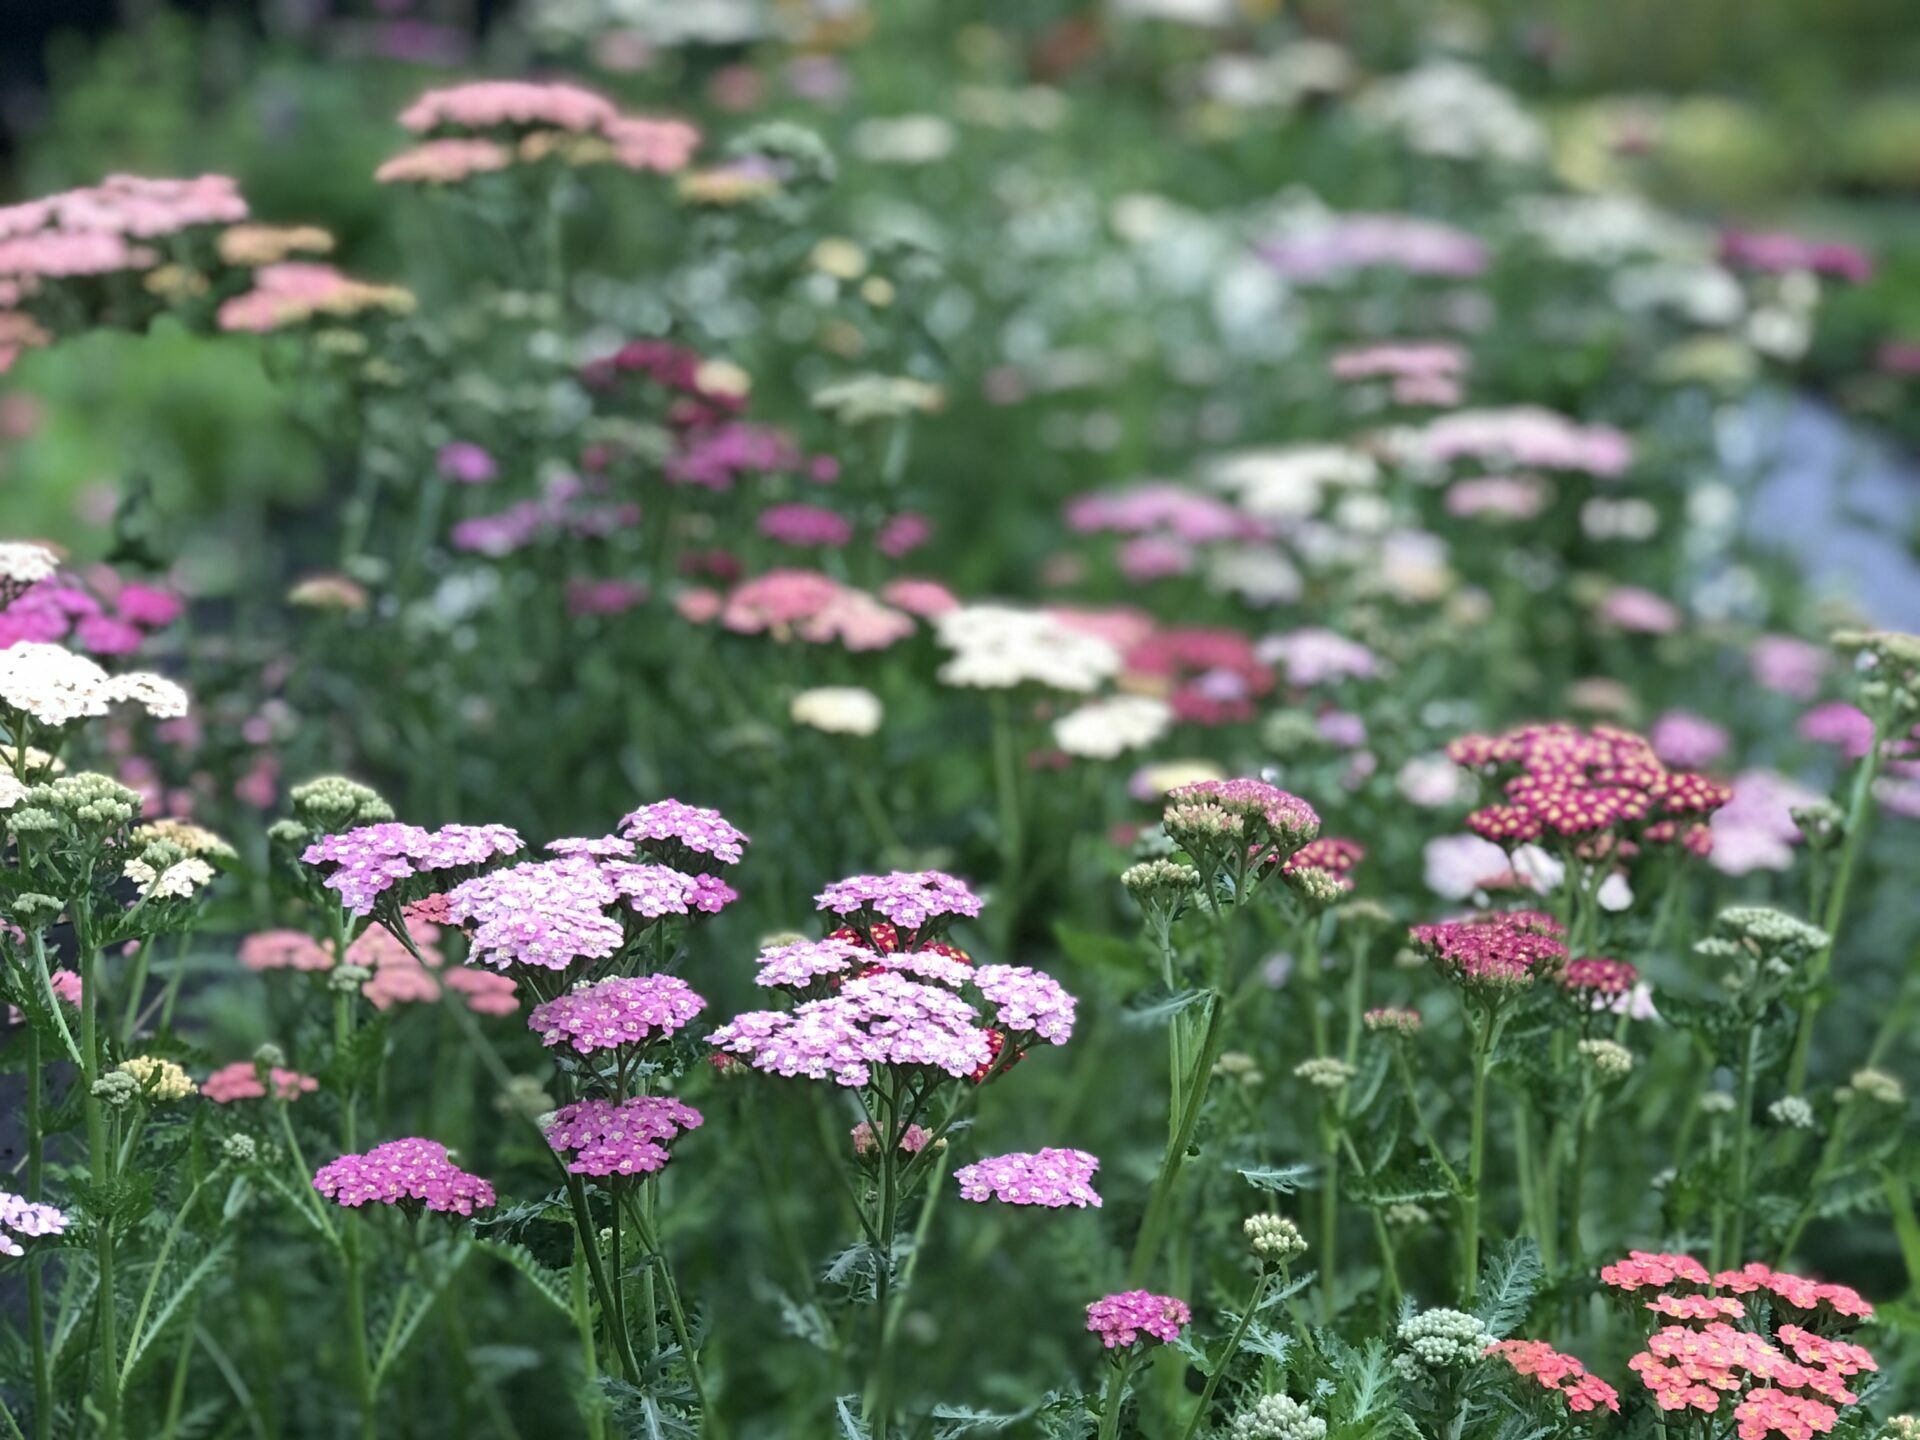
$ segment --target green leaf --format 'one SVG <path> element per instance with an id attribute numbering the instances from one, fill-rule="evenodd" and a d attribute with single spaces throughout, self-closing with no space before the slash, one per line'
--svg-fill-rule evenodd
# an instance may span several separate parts
<path id="1" fill-rule="evenodd" d="M 478 1252 L 492 1256 L 520 1272 L 532 1285 L 536 1294 L 547 1301 L 563 1314 L 571 1315 L 571 1300 L 566 1272 L 556 1270 L 542 1263 L 526 1246 L 510 1242 L 481 1238 L 473 1242 Z"/>
<path id="2" fill-rule="evenodd" d="M 960 1440 L 979 1433 L 1004 1431 L 1033 1417 L 1036 1409 L 1031 1406 L 1014 1413 L 991 1412 L 962 1406 L 938 1405 L 931 1410 L 929 1418 L 937 1422 L 932 1433 L 932 1440 Z"/>
<path id="3" fill-rule="evenodd" d="M 860 1400 L 856 1396 L 845 1395 L 835 1398 L 835 1412 L 840 1440 L 871 1440 L 871 1431 L 859 1413 Z"/>
<path id="4" fill-rule="evenodd" d="M 1155 984 L 1131 999 L 1121 1012 L 1122 1023 L 1141 1028 L 1149 1028 L 1167 1024 L 1177 1015 L 1209 1000 L 1214 992 L 1203 989 L 1189 989 L 1175 992 L 1160 984 Z"/>
<path id="5" fill-rule="evenodd" d="M 1480 1283 L 1481 1297 L 1475 1316 L 1498 1338 L 1507 1336 L 1524 1321 L 1532 1298 L 1545 1274 L 1537 1244 L 1529 1237 L 1509 1241 L 1490 1254 L 1483 1269 Z"/>
<path id="6" fill-rule="evenodd" d="M 123 1371 L 123 1381 L 136 1373 L 142 1361 L 151 1351 L 154 1343 L 166 1330 L 169 1323 L 180 1311 L 182 1306 L 219 1270 L 234 1249 L 231 1234 L 222 1237 L 170 1290 L 166 1300 L 156 1311 L 142 1334 L 137 1337 L 126 1359 Z"/>
<path id="7" fill-rule="evenodd" d="M 1252 1167 L 1239 1169 L 1240 1176 L 1255 1188 L 1280 1194 L 1291 1194 L 1307 1185 L 1316 1174 L 1316 1167 L 1310 1164 L 1300 1163 L 1281 1167 Z"/>

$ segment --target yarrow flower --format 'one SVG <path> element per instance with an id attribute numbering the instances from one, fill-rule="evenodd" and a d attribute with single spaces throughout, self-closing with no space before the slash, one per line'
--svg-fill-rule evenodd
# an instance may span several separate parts
<path id="1" fill-rule="evenodd" d="M 1093 1190 L 1092 1179 L 1100 1164 L 1097 1158 L 1084 1151 L 1059 1148 L 1047 1148 L 1031 1153 L 1018 1152 L 986 1158 L 956 1170 L 953 1175 L 965 1200 L 980 1202 L 996 1199 L 1008 1204 L 1051 1208 L 1101 1206 L 1101 1197 Z"/>
<path id="2" fill-rule="evenodd" d="M 1390 1034 L 1405 1037 L 1419 1033 L 1423 1025 L 1423 1018 L 1417 1010 L 1392 1007 L 1381 1007 L 1366 1011 L 1362 1018 L 1362 1023 L 1370 1032 Z"/>
<path id="3" fill-rule="evenodd" d="M 1624 995 L 1631 991 L 1639 978 L 1637 968 L 1629 962 L 1606 957 L 1585 957 L 1568 961 L 1560 976 L 1560 982 L 1567 991 L 1583 997 L 1614 997 Z"/>
<path id="4" fill-rule="evenodd" d="M 877 732 L 883 720 L 884 708 L 879 698 L 865 688 L 849 687 L 821 687 L 798 692 L 790 702 L 789 713 L 793 722 L 830 734 L 869 736 Z"/>
<path id="5" fill-rule="evenodd" d="M 1603 1406 L 1617 1414 L 1620 1409 L 1618 1392 L 1611 1386 L 1589 1374 L 1577 1358 L 1557 1352 L 1544 1341 L 1504 1340 L 1489 1346 L 1486 1353 L 1505 1361 L 1517 1375 L 1534 1379 L 1541 1387 L 1564 1396 L 1570 1411 L 1578 1413 L 1591 1411 Z"/>
<path id="6" fill-rule="evenodd" d="M 196 1088 L 184 1069 L 176 1062 L 159 1057 L 142 1055 L 125 1060 L 115 1067 L 116 1072 L 131 1077 L 144 1097 L 158 1103 L 177 1101 L 195 1093 Z"/>
<path id="7" fill-rule="evenodd" d="M 1006 689 L 1029 683 L 1073 693 L 1092 693 L 1121 670 L 1121 650 L 1105 639 L 1074 627 L 1047 612 L 1000 605 L 972 605 L 941 613 L 934 621 L 936 638 L 953 656 L 939 668 L 938 677 L 944 684 L 977 689 Z"/>
<path id="8" fill-rule="evenodd" d="M 857 1157 L 868 1158 L 878 1153 L 879 1147 L 872 1125 L 866 1121 L 860 1121 L 850 1132 L 852 1144 Z M 918 1123 L 908 1125 L 900 1134 L 898 1149 L 903 1153 L 914 1154 L 921 1152 L 932 1139 L 932 1132 Z M 942 1140 L 937 1148 L 944 1148 L 946 1142 Z"/>
<path id="9" fill-rule="evenodd" d="M 972 971 L 972 982 L 994 1010 L 995 1023 L 1016 1036 L 1033 1036 L 1059 1046 L 1071 1038 L 1077 1001 L 1050 976 L 1025 966 L 987 965 Z"/>
<path id="10" fill-rule="evenodd" d="M 634 1096 L 620 1102 L 595 1098 L 572 1103 L 555 1112 L 542 1126 L 554 1151 L 571 1157 L 566 1168 L 576 1174 L 599 1176 L 656 1173 L 671 1159 L 666 1145 L 680 1134 L 703 1124 L 701 1113 L 672 1096 Z"/>
<path id="11" fill-rule="evenodd" d="M 630 813 L 621 821 L 620 834 L 664 862 L 689 870 L 703 868 L 698 856 L 731 866 L 743 859 L 747 836 L 724 818 L 717 810 L 689 805 L 672 798 L 651 803 Z"/>
<path id="12" fill-rule="evenodd" d="M 548 1048 L 563 1044 L 582 1055 L 670 1036 L 690 1022 L 707 1004 L 683 979 L 663 973 L 627 977 L 614 977 L 576 989 L 536 1006 L 529 1018 L 529 1026 Z"/>
<path id="13" fill-rule="evenodd" d="M 1100 1336 L 1107 1350 L 1132 1346 L 1144 1335 L 1148 1340 L 1170 1343 L 1177 1339 L 1181 1328 L 1191 1321 L 1190 1309 L 1186 1303 L 1174 1297 L 1159 1295 L 1140 1289 L 1111 1294 L 1088 1305 L 1087 1330 Z"/>
<path id="14" fill-rule="evenodd" d="M 1350 1083 L 1357 1073 L 1354 1067 L 1339 1059 L 1331 1057 L 1314 1057 L 1300 1062 L 1293 1069 L 1293 1075 L 1315 1088 L 1331 1092 L 1343 1089 Z"/>
<path id="15" fill-rule="evenodd" d="M 343 905 L 357 916 L 371 913 L 377 900 L 397 884 L 428 872 L 464 869 L 484 865 L 495 857 L 515 854 L 523 848 L 518 833 L 503 825 L 450 825 L 434 831 L 397 822 L 383 822 L 336 834 L 325 835 L 304 849 L 302 862 L 325 870 L 323 885 L 339 894 Z"/>
<path id="16" fill-rule="evenodd" d="M 1497 991 L 1527 986 L 1543 976 L 1553 976 L 1565 962 L 1568 954 L 1555 923 L 1532 912 L 1497 912 L 1482 917 L 1413 927 L 1409 934 L 1416 949 L 1427 955 L 1441 972 L 1470 990 Z"/>
<path id="17" fill-rule="evenodd" d="M 1264 1262 L 1271 1264 L 1284 1264 L 1307 1252 L 1308 1243 L 1295 1222 L 1285 1217 L 1262 1213 L 1247 1216 L 1243 1223 L 1243 1233 L 1256 1256 Z"/>
<path id="18" fill-rule="evenodd" d="M 261 1080 L 261 1067 L 251 1061 L 239 1061 L 216 1070 L 200 1085 L 200 1092 L 216 1104 L 229 1104 L 242 1100 L 267 1098 L 269 1085 Z M 280 1066 L 267 1069 L 267 1080 L 271 1083 L 273 1099 L 291 1101 L 318 1088 L 317 1079 Z"/>
<path id="19" fill-rule="evenodd" d="M 1228 1440 L 1325 1440 L 1328 1422 L 1311 1414 L 1305 1405 L 1286 1396 L 1275 1394 L 1261 1397 L 1233 1418 Z"/>
<path id="20" fill-rule="evenodd" d="M 185 691 L 174 682 L 147 672 L 130 672 L 112 677 L 91 659 L 50 643 L 25 641 L 0 649 L 0 710 L 17 712 L 44 726 L 60 727 L 81 719 L 105 715 L 113 703 L 134 703 L 157 719 L 176 719 L 186 714 L 190 705 Z"/>
<path id="21" fill-rule="evenodd" d="M 709 1038 L 714 1047 L 746 1057 L 755 1068 L 771 1074 L 833 1080 L 846 1087 L 869 1084 L 874 1066 L 929 1067 L 965 1079 L 993 1062 L 994 1053 L 986 1031 L 978 1026 L 976 1008 L 954 993 L 889 972 L 852 978 L 833 996 L 803 1003 L 791 1011 L 749 1011 L 716 1030 Z"/>
<path id="22" fill-rule="evenodd" d="M 1143 748 L 1161 739 L 1171 727 L 1174 711 L 1165 701 L 1146 696 L 1122 695 L 1091 702 L 1060 717 L 1052 726 L 1055 743 L 1068 755 L 1084 758 L 1113 759 L 1130 750 Z"/>
<path id="23" fill-rule="evenodd" d="M 816 898 L 817 909 L 850 918 L 850 923 L 871 925 L 877 916 L 916 936 L 951 918 L 976 918 L 983 904 L 963 882 L 943 872 L 930 870 L 918 872 L 892 872 L 886 876 L 868 875 L 855 876 L 831 883 Z"/>
<path id="24" fill-rule="evenodd" d="M 32 1201 L 0 1189 L 0 1255 L 18 1258 L 26 1254 L 19 1240 L 63 1234 L 70 1222 L 66 1214 L 52 1205 Z"/>
<path id="25" fill-rule="evenodd" d="M 1400 1323 L 1396 1335 L 1403 1352 L 1394 1359 L 1396 1368 L 1407 1380 L 1415 1380 L 1439 1371 L 1463 1368 L 1479 1360 L 1494 1342 L 1494 1337 L 1478 1319 L 1461 1311 L 1434 1307 Z"/>
<path id="26" fill-rule="evenodd" d="M 1190 840 L 1210 850 L 1219 838 L 1237 838 L 1251 853 L 1262 859 L 1283 859 L 1317 836 L 1320 822 L 1317 813 L 1306 801 L 1266 782 L 1248 778 L 1221 780 L 1203 780 L 1175 787 L 1166 794 L 1168 805 L 1163 821 L 1171 838 L 1191 850 Z"/>
<path id="27" fill-rule="evenodd" d="M 496 1202 L 494 1188 L 486 1181 L 464 1171 L 451 1161 L 447 1147 L 425 1138 L 403 1138 L 378 1145 L 363 1154 L 347 1154 L 320 1168 L 313 1181 L 315 1190 L 343 1207 L 356 1208 L 370 1202 L 470 1216 L 476 1208 L 491 1208 Z"/>

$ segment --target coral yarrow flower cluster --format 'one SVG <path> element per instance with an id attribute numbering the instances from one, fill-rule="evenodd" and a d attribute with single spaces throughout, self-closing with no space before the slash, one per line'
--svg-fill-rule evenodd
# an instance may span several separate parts
<path id="1" fill-rule="evenodd" d="M 1580 1413 L 1603 1407 L 1616 1413 L 1620 1410 L 1618 1393 L 1611 1385 L 1588 1373 L 1583 1363 L 1575 1357 L 1558 1352 L 1545 1342 L 1532 1340 L 1503 1340 L 1491 1345 L 1486 1353 L 1506 1362 L 1517 1375 L 1533 1379 L 1541 1388 L 1563 1395 L 1570 1411 Z"/>

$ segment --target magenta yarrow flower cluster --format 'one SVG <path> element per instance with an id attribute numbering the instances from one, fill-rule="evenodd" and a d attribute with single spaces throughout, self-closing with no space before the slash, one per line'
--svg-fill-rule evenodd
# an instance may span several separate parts
<path id="1" fill-rule="evenodd" d="M 1100 1335 L 1108 1350 L 1131 1346 L 1144 1335 L 1150 1340 L 1171 1343 L 1177 1339 L 1181 1328 L 1192 1320 L 1187 1303 L 1173 1297 L 1160 1295 L 1141 1289 L 1111 1294 L 1088 1305 L 1087 1330 Z"/>
<path id="2" fill-rule="evenodd" d="M 1536 911 L 1497 912 L 1468 919 L 1411 927 L 1412 943 L 1444 974 L 1469 990 L 1494 992 L 1522 988 L 1541 978 L 1558 975 L 1568 959 L 1559 924 Z"/>
<path id="3" fill-rule="evenodd" d="M 670 1036 L 690 1022 L 707 1003 L 681 978 L 663 973 L 627 977 L 614 977 L 575 989 L 535 1007 L 528 1024 L 548 1048 L 562 1044 L 582 1055 Z"/>
<path id="4" fill-rule="evenodd" d="M 470 1216 L 476 1208 L 490 1208 L 497 1202 L 493 1187 L 486 1181 L 464 1171 L 452 1162 L 445 1146 L 423 1138 L 404 1138 L 380 1144 L 364 1154 L 348 1154 L 320 1168 L 313 1181 L 315 1190 L 345 1207 L 356 1208 L 371 1202 Z"/>
<path id="5" fill-rule="evenodd" d="M 523 847 L 517 832 L 503 825 L 449 825 L 434 831 L 398 822 L 384 822 L 321 838 L 302 853 L 304 863 L 326 869 L 324 885 L 338 893 L 344 906 L 355 915 L 368 915 L 382 895 L 402 882 L 430 872 L 455 871 L 483 866 L 498 857 L 518 853 Z"/>
<path id="6" fill-rule="evenodd" d="M 901 931 L 901 948 L 916 949 L 925 939 L 933 937 L 954 919 L 978 917 L 984 903 L 961 881 L 939 870 L 853 876 L 830 884 L 816 897 L 817 909 L 840 916 L 857 930 L 870 931 L 876 921 L 885 920 Z"/>
<path id="7" fill-rule="evenodd" d="M 558 1154 L 570 1157 L 566 1168 L 574 1174 L 601 1176 L 656 1173 L 671 1159 L 667 1145 L 680 1134 L 703 1124 L 701 1113 L 674 1097 L 646 1095 L 621 1100 L 587 1099 L 564 1106 L 542 1123 L 547 1141 Z"/>
<path id="8" fill-rule="evenodd" d="M 1051 1208 L 1101 1206 L 1103 1201 L 1093 1188 L 1092 1179 L 1101 1162 L 1085 1151 L 1052 1147 L 1029 1153 L 1017 1152 L 983 1159 L 953 1172 L 964 1199 L 978 1203 L 994 1198 L 1008 1204 Z"/>
<path id="9" fill-rule="evenodd" d="M 18 1238 L 36 1238 L 63 1233 L 70 1222 L 65 1213 L 53 1206 L 29 1200 L 0 1189 L 0 1254 L 18 1258 L 25 1254 Z"/>

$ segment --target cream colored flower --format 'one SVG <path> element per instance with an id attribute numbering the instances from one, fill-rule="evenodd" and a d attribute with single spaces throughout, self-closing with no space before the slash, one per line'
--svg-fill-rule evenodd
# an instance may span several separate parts
<path id="1" fill-rule="evenodd" d="M 196 1087 L 183 1068 L 173 1061 L 153 1056 L 137 1056 L 121 1062 L 115 1071 L 134 1077 L 149 1100 L 162 1103 L 176 1101 L 195 1093 Z"/>
<path id="2" fill-rule="evenodd" d="M 801 692 L 793 697 L 789 714 L 794 722 L 827 733 L 870 737 L 879 729 L 884 716 L 884 708 L 879 698 L 866 689 L 858 687 L 820 687 Z"/>
<path id="3" fill-rule="evenodd" d="M 124 876 L 135 882 L 138 895 L 143 898 L 186 899 L 215 878 L 215 872 L 204 859 L 190 857 L 174 863 L 161 870 L 141 859 L 128 860 L 123 870 Z"/>
<path id="4" fill-rule="evenodd" d="M 155 841 L 166 841 L 176 845 L 190 856 L 205 858 L 233 858 L 236 854 L 233 846 L 213 832 L 191 822 L 176 818 L 162 818 L 138 826 L 131 833 L 130 839 L 134 845 L 143 845 Z"/>
<path id="5" fill-rule="evenodd" d="M 126 701 L 137 703 L 159 719 L 185 715 L 189 702 L 185 691 L 168 679 L 142 671 L 112 677 L 91 659 L 50 643 L 24 642 L 0 651 L 0 708 L 21 712 L 43 725 L 61 726 L 83 718 L 105 715 L 111 703 Z"/>
<path id="6" fill-rule="evenodd" d="M 1119 649 L 1107 640 L 1072 627 L 1046 612 L 992 604 L 965 606 L 939 616 L 934 622 L 939 643 L 954 654 L 937 672 L 942 683 L 968 688 L 1007 689 L 1029 682 L 1073 693 L 1091 693 L 1119 673 L 1122 658 Z"/>

